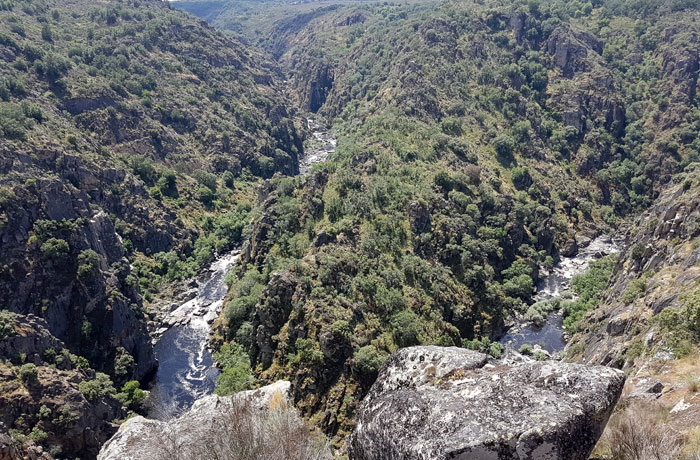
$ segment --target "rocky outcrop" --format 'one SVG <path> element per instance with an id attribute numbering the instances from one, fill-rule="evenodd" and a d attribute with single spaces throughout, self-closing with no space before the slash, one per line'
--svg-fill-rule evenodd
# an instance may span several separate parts
<path id="1" fill-rule="evenodd" d="M 134 365 L 125 377 L 143 379 L 156 365 L 143 314 L 138 307 L 143 303 L 133 284 L 127 280 L 131 272 L 122 242 L 110 217 L 103 211 L 94 211 L 90 205 L 91 199 L 87 193 L 68 184 L 48 179 L 38 179 L 33 184 L 13 187 L 13 202 L 4 205 L 5 224 L 0 230 L 0 260 L 4 261 L 3 275 L 0 279 L 0 295 L 7 299 L 3 307 L 19 314 L 32 315 L 43 318 L 50 333 L 62 341 L 72 352 L 90 359 L 92 365 L 102 371 L 111 372 L 117 347 L 121 347 L 135 359 Z M 81 254 L 93 254 L 94 250 L 95 260 L 90 269 L 80 272 Z M 58 252 L 47 250 L 46 241 L 61 241 L 66 247 Z"/>
<path id="2" fill-rule="evenodd" d="M 330 66 L 322 66 L 317 70 L 316 75 L 309 83 L 309 103 L 308 107 L 311 112 L 317 112 L 325 102 L 328 95 L 333 86 L 333 82 L 334 78 Z"/>
<path id="3" fill-rule="evenodd" d="M 288 320 L 293 304 L 293 297 L 299 282 L 298 278 L 292 272 L 287 271 L 279 273 L 274 273 L 261 297 L 260 306 L 256 310 L 253 320 L 254 333 L 251 354 L 253 363 L 261 363 L 265 369 L 272 363 L 276 341 L 275 337 L 283 326 Z"/>
<path id="4" fill-rule="evenodd" d="M 700 171 L 694 171 L 678 176 L 678 183 L 667 188 L 659 197 L 651 208 L 636 219 L 630 227 L 625 240 L 626 249 L 621 255 L 605 298 L 596 309 L 588 314 L 582 322 L 582 331 L 574 337 L 568 348 L 570 355 L 588 363 L 609 365 L 625 369 L 636 367 L 635 360 L 642 354 L 669 353 L 669 345 L 664 342 L 673 340 L 672 335 L 654 326 L 656 316 L 668 309 L 681 310 L 684 304 L 684 297 L 695 289 L 700 278 L 700 193 Z"/>
<path id="5" fill-rule="evenodd" d="M 303 452 L 299 449 L 292 452 L 286 450 L 285 439 L 270 439 L 265 437 L 277 428 L 263 423 L 270 414 L 284 414 L 284 418 L 278 420 L 288 427 L 304 427 L 295 411 L 290 408 L 289 391 L 291 384 L 286 381 L 279 381 L 268 386 L 227 397 L 211 395 L 196 401 L 190 410 L 177 418 L 166 422 L 138 417 L 130 419 L 122 425 L 118 433 L 103 447 L 98 456 L 98 460 L 127 460 L 187 458 L 209 459 L 222 458 L 238 458 L 236 449 L 242 449 L 249 443 L 264 443 L 268 444 L 247 453 L 246 458 L 264 458 L 265 452 L 272 452 L 278 445 L 288 456 L 268 458 L 284 458 L 330 460 L 330 452 L 322 445 L 318 448 Z M 308 458 L 305 454 L 313 450 L 316 456 Z M 242 439 L 244 435 L 254 437 L 249 439 Z"/>
<path id="6" fill-rule="evenodd" d="M 13 332 L 0 341 L 0 447 L 0 459 L 52 458 L 42 453 L 41 446 L 58 446 L 64 455 L 94 458 L 100 447 L 118 429 L 110 420 L 126 417 L 126 413 L 121 404 L 114 396 L 114 389 L 87 397 L 82 386 L 97 379 L 95 371 L 87 367 L 66 349 L 62 342 L 51 334 L 45 321 L 33 315 L 12 315 Z M 39 437 L 30 437 L 31 442 L 23 444 L 10 441 L 6 436 L 9 431 L 25 435 L 32 433 L 44 433 Z M 35 365 L 36 377 L 23 376 L 21 370 L 23 365 Z"/>
<path id="7" fill-rule="evenodd" d="M 602 43 L 591 34 L 585 31 L 575 31 L 567 27 L 559 27 L 553 31 L 546 45 L 548 52 L 553 56 L 555 65 L 562 70 L 565 76 L 572 77 L 575 73 L 585 71 L 591 70 L 592 66 L 592 61 L 589 57 L 589 52 L 593 51 L 598 54 L 602 54 L 603 48 Z"/>
<path id="8" fill-rule="evenodd" d="M 586 460 L 602 431 L 626 381 L 622 372 L 607 368 L 553 362 L 506 365 L 488 363 L 485 355 L 463 349 L 426 346 L 402 349 L 389 359 L 359 410 L 357 425 L 348 442 L 348 452 L 352 460 L 408 459 L 415 460 L 459 459 L 464 460 L 510 459 L 533 460 Z"/>

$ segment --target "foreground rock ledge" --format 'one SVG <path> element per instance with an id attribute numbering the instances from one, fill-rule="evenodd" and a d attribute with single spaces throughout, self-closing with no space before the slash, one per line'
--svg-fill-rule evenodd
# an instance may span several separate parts
<path id="1" fill-rule="evenodd" d="M 98 456 L 98 460 L 213 460 L 243 458 L 241 451 L 247 449 L 245 458 L 259 459 L 277 455 L 277 444 L 291 458 L 302 460 L 331 460 L 330 452 L 325 444 L 307 445 L 295 439 L 292 448 L 285 448 L 285 440 L 274 437 L 305 434 L 306 429 L 292 406 L 289 398 L 290 382 L 280 381 L 257 390 L 246 391 L 225 397 L 210 395 L 196 401 L 190 410 L 178 417 L 168 421 L 151 420 L 140 416 L 127 420 L 115 435 L 103 447 Z M 281 423 L 293 430 L 274 430 Z M 264 417 L 277 410 L 279 416 L 272 419 Z"/>
<path id="2" fill-rule="evenodd" d="M 359 410 L 357 425 L 349 440 L 348 451 L 351 460 L 432 460 L 445 459 L 468 460 L 586 460 L 602 432 L 623 388 L 626 375 L 615 369 L 557 362 L 527 363 L 511 365 L 487 364 L 487 356 L 464 349 L 426 346 L 402 349 L 389 359 Z"/>

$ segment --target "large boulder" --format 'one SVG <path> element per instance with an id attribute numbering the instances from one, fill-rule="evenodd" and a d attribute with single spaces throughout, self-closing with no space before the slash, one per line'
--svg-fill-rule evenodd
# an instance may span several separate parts
<path id="1" fill-rule="evenodd" d="M 210 460 L 225 458 L 247 458 L 254 459 L 277 458 L 292 458 L 302 460 L 331 460 L 330 451 L 321 438 L 310 434 L 292 406 L 289 397 L 290 381 L 280 381 L 259 389 L 241 392 L 232 396 L 222 397 L 210 395 L 196 401 L 190 410 L 175 419 L 163 421 L 149 419 L 139 416 L 126 421 L 112 439 L 104 445 L 98 456 L 97 460 L 166 460 L 189 459 Z"/>
<path id="2" fill-rule="evenodd" d="M 499 363 L 489 364 L 486 355 L 459 348 L 426 346 L 402 349 L 389 359 L 359 410 L 357 425 L 348 442 L 350 460 L 427 460 L 448 459 L 471 460 L 586 460 L 603 430 L 625 383 L 625 373 L 610 368 L 553 362 L 506 365 Z"/>

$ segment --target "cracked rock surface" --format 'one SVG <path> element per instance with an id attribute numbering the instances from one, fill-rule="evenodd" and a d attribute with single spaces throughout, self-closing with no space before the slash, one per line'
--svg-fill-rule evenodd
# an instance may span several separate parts
<path id="1" fill-rule="evenodd" d="M 610 368 L 557 362 L 527 363 L 511 365 L 489 364 L 487 355 L 454 347 L 421 346 L 402 349 L 389 359 L 359 410 L 357 425 L 349 440 L 348 449 L 351 460 L 420 460 L 447 459 L 470 460 L 586 460 L 602 432 L 623 388 L 625 377 L 623 372 Z"/>

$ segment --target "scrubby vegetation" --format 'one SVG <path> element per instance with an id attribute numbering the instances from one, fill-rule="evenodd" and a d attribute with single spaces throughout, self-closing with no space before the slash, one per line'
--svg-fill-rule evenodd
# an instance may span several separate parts
<path id="1" fill-rule="evenodd" d="M 246 41 L 227 38 L 162 2 L 124 1 L 103 3 L 14 0 L 0 4 L 0 238 L 0 295 L 12 311 L 65 321 L 50 324 L 76 357 L 49 356 L 96 370 L 80 381 L 78 390 L 91 405 L 108 400 L 138 411 L 145 397 L 137 383 L 153 366 L 146 329 L 149 304 L 175 283 L 197 275 L 216 256 L 245 243 L 240 265 L 229 277 L 230 289 L 217 330 L 217 362 L 223 367 L 216 392 L 226 395 L 283 377 L 293 381 L 294 398 L 304 415 L 340 444 L 353 425 L 355 409 L 388 356 L 401 347 L 422 344 L 471 348 L 498 358 L 504 350 L 496 341 L 508 319 L 520 317 L 541 325 L 552 310 L 562 309 L 569 335 L 591 332 L 590 319 L 603 299 L 615 266 L 615 258 L 603 258 L 572 282 L 575 299 L 531 303 L 541 268 L 551 268 L 575 234 L 608 231 L 651 205 L 677 174 L 700 159 L 700 113 L 695 109 L 699 11 L 694 1 L 537 1 L 333 5 L 317 9 L 294 5 L 255 5 L 239 2 L 229 8 L 196 2 L 178 2 L 224 27 L 248 34 Z M 306 177 L 294 177 L 302 150 L 301 113 L 308 110 L 328 119 L 338 139 L 337 154 Z M 697 344 L 696 302 L 690 294 L 680 308 L 662 308 L 650 321 L 677 357 Z M 622 304 L 637 306 L 654 288 L 653 277 L 640 272 L 648 246 L 635 245 L 625 268 L 635 273 L 617 294 Z M 0 339 L 15 335 L 13 316 L 1 314 Z M 645 341 L 619 348 L 630 358 L 644 354 Z M 45 442 L 41 429 L 22 425 L 23 435 Z M 282 71 L 249 43 L 262 47 L 283 67 Z M 547 359 L 545 352 L 524 349 L 538 359 Z"/>
<path id="2" fill-rule="evenodd" d="M 565 328 L 569 334 L 576 332 L 579 323 L 585 314 L 595 308 L 604 295 L 611 278 L 616 262 L 617 255 L 611 255 L 600 259 L 591 263 L 590 267 L 585 274 L 576 276 L 572 281 L 572 290 L 577 296 L 576 300 L 563 303 L 564 322 Z"/>
<path id="3" fill-rule="evenodd" d="M 563 243 L 577 231 L 610 229 L 650 205 L 672 176 L 698 158 L 692 97 L 694 76 L 670 66 L 697 47 L 683 31 L 672 32 L 677 22 L 698 15 L 691 4 L 628 8 L 613 2 L 533 2 L 503 5 L 490 2 L 397 5 L 385 4 L 322 8 L 294 15 L 284 5 L 266 13 L 279 21 L 265 24 L 236 6 L 201 13 L 216 24 L 252 34 L 286 66 L 301 103 L 331 120 L 339 138 L 337 154 L 305 180 L 275 179 L 251 214 L 250 250 L 233 280 L 224 315 L 223 340 L 247 346 L 255 376 L 264 380 L 291 378 L 301 409 L 339 440 L 348 432 L 353 412 L 381 359 L 399 348 L 416 344 L 462 345 L 500 356 L 497 339 L 507 318 L 520 315 L 541 324 L 551 310 L 562 308 L 569 335 L 588 327 L 581 320 L 601 302 L 615 267 L 615 257 L 603 258 L 572 283 L 576 299 L 530 304 L 540 268 L 553 266 Z M 641 282 L 627 294 L 631 302 L 642 295 Z"/>
<path id="4" fill-rule="evenodd" d="M 188 438 L 191 442 L 183 443 L 175 431 L 166 426 L 165 431 L 153 440 L 156 452 L 152 460 L 184 460 L 194 458 L 205 460 L 226 459 L 249 460 L 284 459 L 307 460 L 320 460 L 329 458 L 328 443 L 324 436 L 306 425 L 287 404 L 283 398 L 273 396 L 269 408 L 261 409 L 246 399 L 234 399 L 231 405 L 222 409 L 222 413 L 216 422 L 216 427 L 205 426 L 193 426 L 187 433 L 194 433 Z"/>

